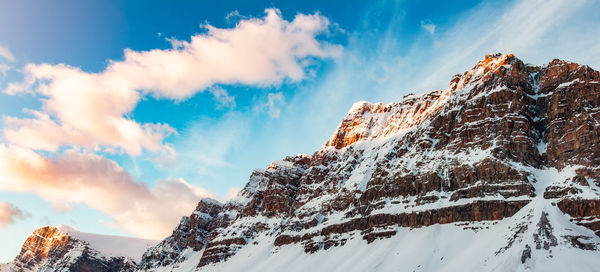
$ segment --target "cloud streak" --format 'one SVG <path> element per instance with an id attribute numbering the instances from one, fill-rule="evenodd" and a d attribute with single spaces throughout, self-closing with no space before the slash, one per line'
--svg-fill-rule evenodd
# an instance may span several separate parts
<path id="1" fill-rule="evenodd" d="M 6 76 L 6 74 L 10 69 L 11 71 L 12 67 L 8 65 L 4 64 L 1 64 L 0 62 L 0 74 L 3 74 L 1 75 Z"/>
<path id="2" fill-rule="evenodd" d="M 346 47 L 344 57 L 333 71 L 329 73 L 311 97 L 299 97 L 300 101 L 308 99 L 307 104 L 319 107 L 318 116 L 325 116 L 331 113 L 341 118 L 354 101 L 365 100 L 389 102 L 397 101 L 410 92 L 420 93 L 431 90 L 446 88 L 453 74 L 460 73 L 470 68 L 487 54 L 499 52 L 513 53 L 524 61 L 542 65 L 557 57 L 590 65 L 596 69 L 600 68 L 600 36 L 595 34 L 600 24 L 594 11 L 600 8 L 599 1 L 577 0 L 573 1 L 557 0 L 544 1 L 534 0 L 497 4 L 485 2 L 457 16 L 455 21 L 441 29 L 435 28 L 435 40 L 427 39 L 401 40 L 395 30 L 403 28 L 403 21 L 393 21 L 373 39 L 367 23 L 365 29 L 360 29 L 352 35 L 351 43 Z M 390 7 L 383 5 L 374 10 L 372 14 L 365 14 L 364 20 L 367 21 L 380 11 Z M 307 118 L 319 120 L 327 119 L 308 115 Z"/>
<path id="3" fill-rule="evenodd" d="M 33 92 L 43 96 L 43 109 L 30 111 L 32 118 L 20 118 L 8 117 L 4 119 L 6 126 L 4 133 L 7 140 L 20 146 L 45 151 L 56 151 L 63 146 L 77 146 L 92 150 L 121 150 L 133 155 L 140 155 L 144 149 L 154 152 L 162 150 L 164 139 L 176 131 L 167 124 L 141 124 L 127 117 L 143 96 L 149 94 L 156 97 L 178 100 L 185 99 L 216 84 L 242 84 L 262 87 L 280 84 L 285 80 L 298 81 L 305 78 L 306 58 L 332 58 L 340 55 L 342 48 L 317 39 L 318 36 L 328 31 L 329 21 L 318 14 L 307 15 L 299 14 L 291 21 L 284 20 L 277 9 L 267 9 L 265 17 L 242 19 L 234 28 L 222 29 L 204 24 L 206 33 L 192 36 L 189 41 L 171 40 L 172 48 L 164 50 L 137 51 L 125 50 L 123 61 L 111 61 L 107 68 L 99 73 L 89 73 L 68 65 L 30 64 L 24 67 L 25 79 L 22 83 L 11 83 L 4 92 L 11 94 Z M 220 91 L 216 96 L 220 103 L 233 104 L 231 99 Z"/>
<path id="4" fill-rule="evenodd" d="M 600 35 L 596 35 L 600 27 L 600 21 L 595 11 L 600 10 L 600 2 L 580 0 L 572 1 L 561 0 L 535 1 L 485 2 L 449 18 L 448 23 L 435 29 L 435 39 L 431 39 L 426 31 L 421 31 L 415 39 L 403 39 L 402 30 L 415 25 L 420 28 L 419 21 L 409 21 L 402 16 L 403 10 L 396 1 L 376 2 L 363 16 L 363 26 L 350 32 L 350 43 L 344 47 L 344 55 L 331 70 L 325 71 L 311 87 L 304 88 L 295 94 L 286 96 L 286 109 L 267 134 L 272 135 L 267 144 L 275 152 L 286 149 L 289 155 L 296 152 L 313 152 L 334 130 L 354 102 L 364 100 L 385 103 L 399 101 L 408 93 L 422 93 L 430 90 L 447 88 L 452 75 L 469 69 L 487 54 L 496 52 L 513 53 L 524 61 L 540 65 L 547 63 L 556 57 L 589 65 L 596 69 L 600 69 Z M 380 19 L 376 22 L 389 22 L 379 28 L 373 28 L 372 21 L 386 11 L 398 11 L 398 15 L 392 14 L 390 20 Z"/>
<path id="5" fill-rule="evenodd" d="M 420 24 L 422 28 L 426 30 L 426 31 L 432 35 L 434 34 L 436 29 L 436 25 L 432 23 L 426 23 L 423 21 L 421 21 Z"/>
<path id="6" fill-rule="evenodd" d="M 13 224 L 19 219 L 24 219 L 30 216 L 26 213 L 10 203 L 6 202 L 0 201 L 0 228 Z"/>
<path id="7" fill-rule="evenodd" d="M 3 58 L 11 62 L 15 62 L 16 60 L 16 59 L 13 55 L 11 51 L 6 47 L 0 46 L 0 58 Z"/>
<path id="8" fill-rule="evenodd" d="M 192 211 L 199 199 L 206 197 L 216 198 L 216 196 L 199 187 L 190 184 L 181 179 L 158 180 L 151 189 L 146 184 L 136 181 L 124 170 L 113 161 L 97 155 L 70 150 L 55 158 L 47 158 L 24 148 L 0 145 L 0 190 L 34 193 L 48 201 L 58 210 L 68 210 L 74 205 L 83 203 L 108 215 L 113 219 L 115 225 L 139 237 L 160 239 L 168 234 L 182 216 Z"/>
<path id="9" fill-rule="evenodd" d="M 408 55 L 414 59 L 425 60 L 425 70 L 427 74 L 416 77 L 420 81 L 411 87 L 431 89 L 447 83 L 452 74 L 461 72 L 469 68 L 486 54 L 498 52 L 513 53 L 519 58 L 539 64 L 544 64 L 555 58 L 562 58 L 587 64 L 599 64 L 587 57 L 582 56 L 598 55 L 600 48 L 596 42 L 600 41 L 597 35 L 587 35 L 583 26 L 590 24 L 598 26 L 598 22 L 588 20 L 585 24 L 577 21 L 586 18 L 586 9 L 594 10 L 593 6 L 599 6 L 595 1 L 577 0 L 573 1 L 555 0 L 546 1 L 536 0 L 532 1 L 518 1 L 509 6 L 499 7 L 485 2 L 469 13 L 462 16 L 460 20 L 446 31 L 438 34 L 438 38 L 432 48 L 427 50 L 422 50 L 423 44 L 415 44 Z M 403 63 L 410 65 L 411 58 L 404 58 Z M 582 51 L 574 51 L 588 43 Z M 572 25 L 581 26 L 578 30 L 572 29 Z"/>
<path id="10" fill-rule="evenodd" d="M 216 107 L 217 109 L 226 108 L 235 108 L 236 106 L 235 97 L 229 95 L 227 91 L 221 87 L 219 86 L 214 86 L 209 89 L 210 92 L 218 103 Z"/>
<path id="11" fill-rule="evenodd" d="M 257 110 L 268 113 L 270 117 L 275 118 L 279 118 L 279 117 L 281 113 L 281 107 L 285 104 L 285 100 L 283 95 L 280 91 L 276 93 L 269 93 L 267 96 L 267 100 L 262 104 L 258 105 Z"/>

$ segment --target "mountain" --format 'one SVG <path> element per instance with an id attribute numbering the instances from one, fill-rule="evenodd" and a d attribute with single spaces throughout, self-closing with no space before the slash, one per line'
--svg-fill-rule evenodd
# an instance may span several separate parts
<path id="1" fill-rule="evenodd" d="M 321 149 L 311 155 L 295 155 L 271 163 L 266 170 L 254 170 L 249 181 L 234 200 L 224 203 L 208 199 L 201 200 L 192 214 L 183 218 L 170 236 L 145 251 L 137 265 L 139 271 L 543 271 L 593 271 L 600 266 L 600 87 L 600 73 L 587 66 L 556 59 L 543 66 L 525 64 L 511 54 L 487 55 L 470 70 L 453 76 L 447 89 L 406 96 L 400 102 L 387 104 L 362 102 L 356 103 Z"/>
<path id="2" fill-rule="evenodd" d="M 323 147 L 312 155 L 297 155 L 274 162 L 265 170 L 254 170 L 248 183 L 236 199 L 225 204 L 200 202 L 195 212 L 182 220 L 171 236 L 145 253 L 141 265 L 143 270 L 162 271 L 283 271 L 501 271 L 534 270 L 540 271 L 589 270 L 600 265 L 599 251 L 600 211 L 600 96 L 599 73 L 589 67 L 556 59 L 544 66 L 527 65 L 513 55 L 488 55 L 470 70 L 452 78 L 448 88 L 419 95 L 406 95 L 401 102 L 388 104 L 361 102 L 355 104 Z"/>
<path id="3" fill-rule="evenodd" d="M 116 236 L 102 235 L 80 232 L 70 227 L 61 225 L 57 227 L 47 226 L 35 230 L 26 240 L 19 255 L 10 263 L 0 267 L 0 271 L 135 271 L 141 256 L 143 252 L 158 241 Z"/>

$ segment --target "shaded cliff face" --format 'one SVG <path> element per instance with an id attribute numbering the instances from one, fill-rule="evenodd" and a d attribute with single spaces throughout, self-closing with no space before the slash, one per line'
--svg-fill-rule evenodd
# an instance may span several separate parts
<path id="1" fill-rule="evenodd" d="M 398 235 L 400 230 L 440 224 L 460 225 L 466 229 L 480 229 L 482 222 L 502 222 L 504 238 L 493 256 L 520 257 L 520 263 L 525 264 L 558 246 L 580 250 L 597 249 L 598 237 L 590 236 L 591 231 L 600 232 L 600 186 L 600 122 L 600 74 L 587 66 L 556 60 L 544 66 L 528 66 L 512 55 L 489 55 L 469 71 L 453 77 L 447 89 L 403 97 L 403 102 L 387 104 L 356 103 L 334 133 L 321 149 L 312 155 L 297 155 L 273 163 L 265 170 L 254 171 L 248 183 L 235 200 L 212 208 L 200 207 L 195 211 L 209 215 L 195 221 L 185 218 L 172 235 L 145 255 L 143 269 L 209 268 L 227 261 L 245 248 L 269 244 L 273 255 L 291 245 L 301 246 L 307 254 L 339 247 L 358 239 L 368 243 Z"/>
<path id="2" fill-rule="evenodd" d="M 27 239 L 23 245 L 22 250 L 12 263 L 5 268 L 6 271 L 134 271 L 136 268 L 136 263 L 132 260 L 124 256 L 118 257 L 112 257 L 104 256 L 93 248 L 90 247 L 88 242 L 73 237 L 66 231 L 57 227 L 46 226 L 36 230 Z"/>
<path id="3" fill-rule="evenodd" d="M 173 266 L 186 261 L 189 257 L 184 253 L 202 251 L 206 245 L 210 233 L 214 226 L 217 216 L 223 209 L 223 205 L 211 199 L 203 199 L 198 204 L 195 210 L 190 216 L 186 216 L 181 219 L 180 223 L 173 232 L 172 235 L 166 238 L 157 245 L 150 248 L 144 253 L 139 268 L 145 270 L 160 267 Z"/>

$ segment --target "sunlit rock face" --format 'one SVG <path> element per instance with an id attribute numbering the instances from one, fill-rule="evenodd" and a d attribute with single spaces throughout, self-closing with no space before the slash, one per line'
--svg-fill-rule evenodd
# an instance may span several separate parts
<path id="1" fill-rule="evenodd" d="M 388 104 L 357 102 L 320 150 L 311 155 L 297 155 L 274 162 L 265 170 L 254 170 L 248 183 L 235 200 L 215 208 L 201 223 L 190 224 L 186 216 L 174 233 L 154 255 L 183 253 L 168 258 L 181 264 L 166 263 L 171 268 L 194 266 L 208 271 L 220 267 L 244 248 L 269 244 L 273 255 L 289 246 L 301 246 L 307 255 L 343 246 L 350 241 L 361 239 L 369 243 L 382 239 L 392 239 L 401 228 L 419 228 L 439 224 L 462 225 L 465 232 L 483 228 L 480 222 L 491 222 L 484 229 L 509 219 L 511 226 L 503 230 L 505 245 L 494 253 L 499 256 L 519 255 L 518 262 L 524 265 L 536 258 L 537 251 L 559 246 L 581 250 L 596 249 L 597 237 L 589 235 L 585 228 L 600 232 L 600 203 L 600 148 L 600 75 L 589 67 L 556 59 L 544 66 L 527 65 L 513 55 L 496 54 L 487 56 L 470 70 L 452 77 L 448 88 L 419 95 L 408 95 L 400 102 Z M 560 232 L 553 224 L 561 220 L 566 221 L 585 234 L 566 234 L 558 237 L 551 231 Z M 186 242 L 171 246 L 178 236 L 186 234 L 185 241 L 197 241 L 193 246 Z M 160 268 L 158 262 L 147 262 L 154 264 L 143 268 Z M 527 243 L 526 235 L 531 236 L 531 244 Z"/>
<path id="2" fill-rule="evenodd" d="M 56 227 L 47 226 L 35 230 L 27 239 L 23 245 L 21 251 L 14 261 L 3 267 L 4 271 L 114 271 L 135 271 L 137 266 L 134 261 L 124 256 L 113 257 L 104 255 L 100 252 L 90 246 L 88 242 L 72 237 L 66 230 Z"/>
<path id="3" fill-rule="evenodd" d="M 23 245 L 20 253 L 15 260 L 15 267 L 19 267 L 25 269 L 30 269 L 38 265 L 47 259 L 50 254 L 57 255 L 63 255 L 73 246 L 69 244 L 69 236 L 65 233 L 60 232 L 57 228 L 47 226 L 36 230 L 27 239 Z"/>

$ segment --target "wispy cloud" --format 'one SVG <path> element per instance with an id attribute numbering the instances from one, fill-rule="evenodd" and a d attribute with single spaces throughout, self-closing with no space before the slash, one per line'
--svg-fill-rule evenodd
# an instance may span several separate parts
<path id="1" fill-rule="evenodd" d="M 224 197 L 224 200 L 227 201 L 234 199 L 238 194 L 241 190 L 241 188 L 237 187 L 231 187 L 227 192 Z"/>
<path id="2" fill-rule="evenodd" d="M 238 146 L 241 142 L 240 138 L 246 137 L 250 127 L 251 120 L 247 115 L 231 112 L 217 120 L 211 119 L 202 119 L 192 123 L 186 129 L 182 131 L 181 136 L 175 141 L 175 145 L 179 147 L 178 158 L 178 167 L 172 170 L 179 173 L 206 174 L 205 171 L 218 167 L 228 167 L 230 166 L 226 159 L 228 154 Z"/>
<path id="3" fill-rule="evenodd" d="M 247 17 L 241 15 L 238 10 L 234 10 L 226 15 L 225 20 L 229 23 L 233 23 L 238 20 L 241 19 L 246 19 Z"/>
<path id="4" fill-rule="evenodd" d="M 593 32 L 592 28 L 587 29 L 586 25 L 594 25 L 599 26 L 600 22 L 594 20 L 593 15 L 587 10 L 593 10 L 594 6 L 598 7 L 598 3 L 593 1 L 579 0 L 574 1 L 554 0 L 547 1 L 535 0 L 533 1 L 518 1 L 509 6 L 499 6 L 488 3 L 482 4 L 468 13 L 462 15 L 458 21 L 445 32 L 437 33 L 436 45 L 425 50 L 419 49 L 425 44 L 415 44 L 406 58 L 402 58 L 402 63 L 408 67 L 412 65 L 411 61 L 415 59 L 421 61 L 421 68 L 427 73 L 412 78 L 418 78 L 420 82 L 414 82 L 413 87 L 421 89 L 437 88 L 446 83 L 453 73 L 458 73 L 469 68 L 485 54 L 497 52 L 512 53 L 526 61 L 542 64 L 549 62 L 553 58 L 563 58 L 593 65 L 598 63 L 586 56 L 597 56 L 600 52 L 600 47 L 596 45 L 600 38 L 595 35 L 588 35 Z M 588 20 L 584 24 L 581 20 Z M 578 30 L 574 29 L 576 25 Z"/>
<path id="5" fill-rule="evenodd" d="M 219 86 L 212 86 L 209 90 L 210 92 L 218 103 L 217 105 L 217 109 L 226 108 L 235 108 L 236 106 L 235 97 L 229 95 L 227 91 L 223 88 Z"/>
<path id="6" fill-rule="evenodd" d="M 432 35 L 435 34 L 436 26 L 435 24 L 431 23 L 432 22 L 427 23 L 423 21 L 421 21 L 420 24 L 422 28 L 426 30 L 426 31 Z"/>
<path id="7" fill-rule="evenodd" d="M 16 60 L 12 53 L 7 47 L 1 46 L 0 47 L 0 58 L 2 58 L 7 60 L 11 62 L 15 62 Z"/>
<path id="8" fill-rule="evenodd" d="M 12 67 L 8 65 L 0 63 L 0 74 L 3 74 L 1 75 L 6 76 L 6 74 L 10 69 L 11 71 Z"/>
<path id="9" fill-rule="evenodd" d="M 0 46 L 0 75 L 5 76 L 8 71 L 13 69 L 13 67 L 5 63 L 2 63 L 2 59 L 9 62 L 15 62 L 16 60 L 12 53 L 10 51 L 7 47 Z"/>
<path id="10" fill-rule="evenodd" d="M 600 8 L 599 1 L 534 0 L 505 3 L 491 3 L 485 2 L 461 14 L 457 14 L 453 24 L 449 24 L 442 29 L 435 28 L 436 40 L 424 39 L 410 40 L 400 39 L 393 30 L 401 28 L 402 22 L 392 21 L 387 29 L 374 38 L 363 29 L 354 34 L 352 41 L 345 49 L 345 58 L 340 63 L 321 83 L 308 104 L 322 107 L 322 110 L 315 110 L 320 116 L 328 112 L 345 113 L 348 107 L 356 100 L 396 101 L 409 92 L 421 93 L 429 90 L 446 88 L 453 74 L 460 73 L 469 69 L 486 54 L 498 52 L 512 53 L 525 61 L 542 65 L 555 58 L 561 58 L 590 65 L 596 68 L 600 68 L 600 35 L 594 35 L 600 27 L 600 22 L 593 10 Z"/>
<path id="11" fill-rule="evenodd" d="M 34 193 L 47 200 L 58 210 L 67 210 L 74 205 L 83 203 L 110 216 L 116 225 L 137 236 L 152 238 L 162 238 L 168 234 L 182 216 L 192 211 L 198 200 L 204 197 L 218 198 L 217 196 L 199 187 L 190 184 L 181 179 L 158 180 L 151 189 L 146 184 L 133 180 L 129 174 L 114 162 L 98 155 L 69 151 L 62 155 L 54 158 L 48 158 L 26 149 L 0 145 L 0 190 Z"/>
<path id="12" fill-rule="evenodd" d="M 163 147 L 163 140 L 175 131 L 167 124 L 140 124 L 126 117 L 136 106 L 143 95 L 151 94 L 157 97 L 179 100 L 187 98 L 216 84 L 243 84 L 257 86 L 277 85 L 285 80 L 298 81 L 305 77 L 304 59 L 308 57 L 329 58 L 338 56 L 342 48 L 317 39 L 318 35 L 328 30 L 329 22 L 326 18 L 317 14 L 308 15 L 299 14 L 291 21 L 284 20 L 276 9 L 266 9 L 266 17 L 242 19 L 234 28 L 222 29 L 205 24 L 206 33 L 192 36 L 190 41 L 172 40 L 173 48 L 165 50 L 135 51 L 126 49 L 123 61 L 112 61 L 105 70 L 99 73 L 89 73 L 67 65 L 31 64 L 24 67 L 26 78 L 24 82 L 10 84 L 4 92 L 11 94 L 26 92 L 36 92 L 43 97 L 43 109 L 31 112 L 34 118 L 6 118 L 5 136 L 12 143 L 38 150 L 56 151 L 62 146 L 81 146 L 94 151 L 105 147 L 109 150 L 120 149 L 132 155 L 140 155 L 143 149 L 159 152 Z M 230 99 L 221 92 L 218 97 L 231 105 Z"/>
<path id="13" fill-rule="evenodd" d="M 436 89 L 446 89 L 453 75 L 469 69 L 487 54 L 497 52 L 513 53 L 524 61 L 542 65 L 557 57 L 586 64 L 600 69 L 600 35 L 596 35 L 600 26 L 596 10 L 600 9 L 599 1 L 569 1 L 563 0 L 535 1 L 486 2 L 453 16 L 444 27 L 436 27 L 435 33 L 436 39 L 407 39 L 395 31 L 407 27 L 402 15 L 403 10 L 396 1 L 378 2 L 372 10 L 364 15 L 365 26 L 350 34 L 350 43 L 344 48 L 344 55 L 333 68 L 321 74 L 316 83 L 292 96 L 286 98 L 286 113 L 269 133 L 275 135 L 269 143 L 274 150 L 293 150 L 290 152 L 313 152 L 309 143 L 324 142 L 354 102 L 362 100 L 387 102 L 401 101 L 403 96 L 409 93 L 421 93 Z M 389 25 L 376 28 L 369 22 L 382 11 L 397 10 L 399 14 L 389 21 Z M 300 143 L 291 149 L 290 142 Z"/>
<path id="14" fill-rule="evenodd" d="M 282 93 L 280 92 L 276 92 L 278 93 L 268 93 L 266 101 L 262 104 L 258 105 L 257 108 L 260 112 L 261 111 L 268 113 L 272 118 L 277 118 L 280 116 L 281 112 L 281 108 L 285 103 L 284 97 Z"/>
<path id="15" fill-rule="evenodd" d="M 12 204 L 7 202 L 1 201 L 0 202 L 0 228 L 5 227 L 16 222 L 16 220 L 23 219 L 24 219 L 31 216 L 30 215 Z"/>

